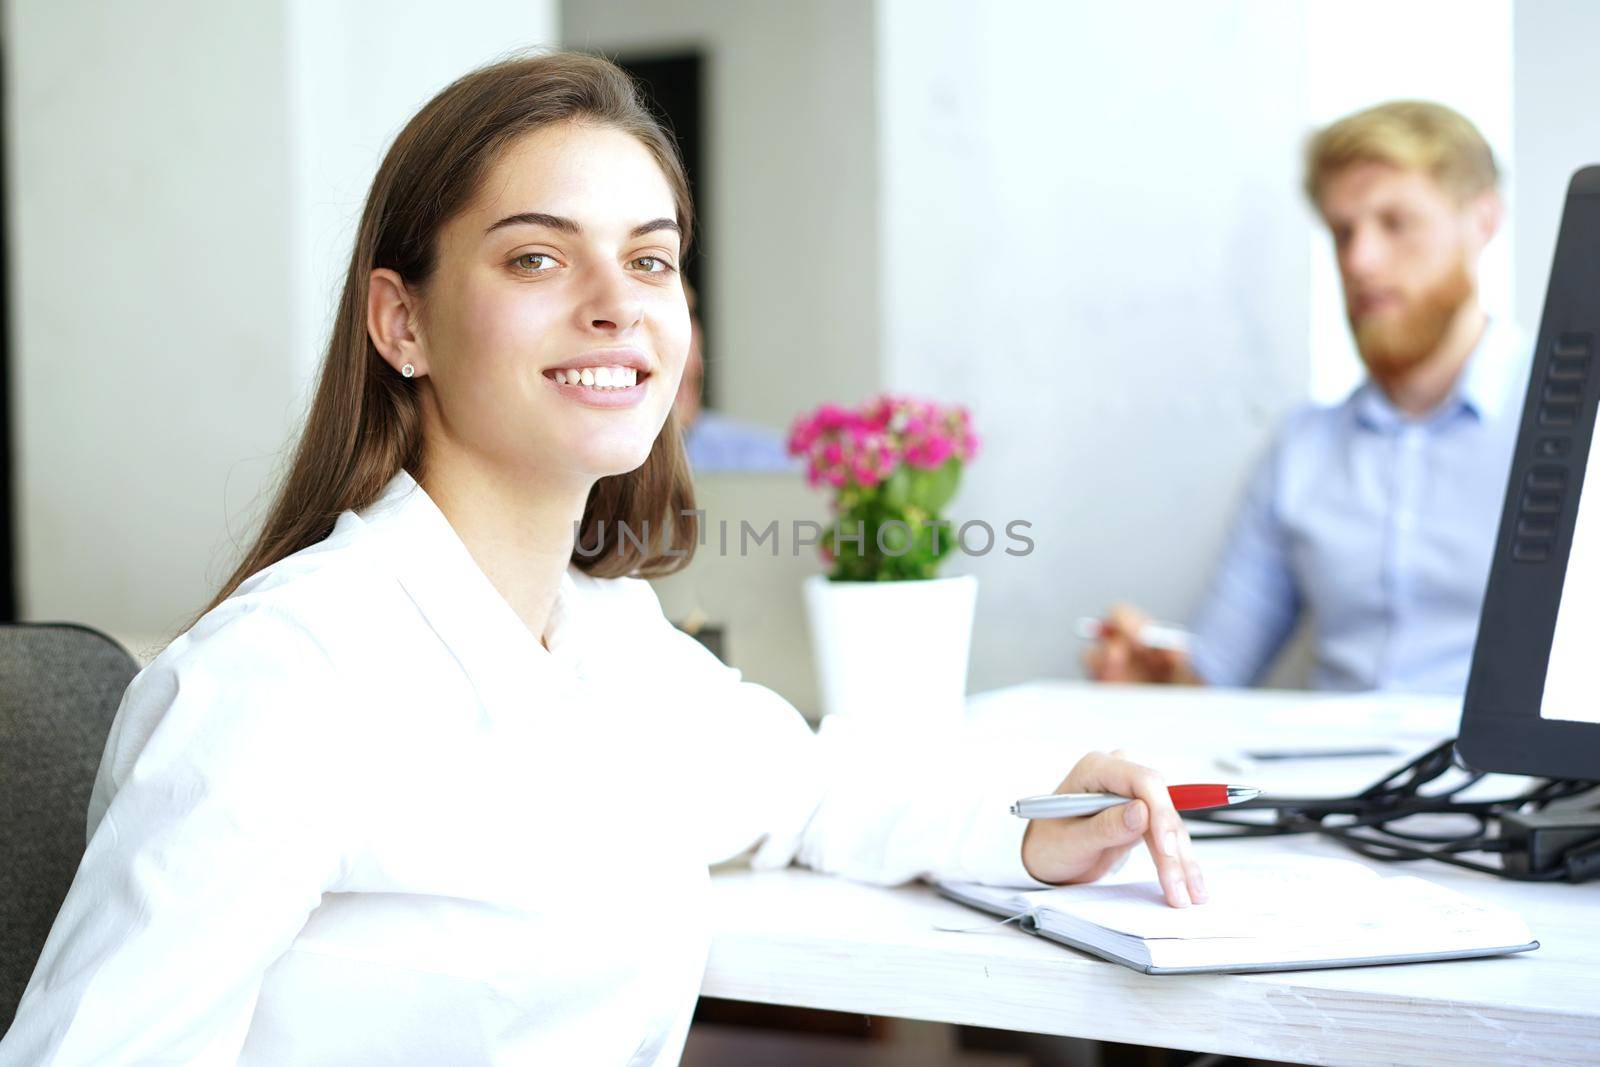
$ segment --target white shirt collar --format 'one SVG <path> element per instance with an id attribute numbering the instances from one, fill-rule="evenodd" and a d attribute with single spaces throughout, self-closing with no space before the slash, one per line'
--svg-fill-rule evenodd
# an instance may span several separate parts
<path id="1" fill-rule="evenodd" d="M 357 513 L 382 551 L 382 557 L 430 625 L 478 687 L 514 686 L 528 699 L 527 672 L 551 669 L 563 660 L 574 667 L 580 618 L 579 592 L 570 569 L 563 573 L 542 644 L 485 575 L 443 512 L 409 472 L 401 468 L 387 484 L 378 499 Z"/>

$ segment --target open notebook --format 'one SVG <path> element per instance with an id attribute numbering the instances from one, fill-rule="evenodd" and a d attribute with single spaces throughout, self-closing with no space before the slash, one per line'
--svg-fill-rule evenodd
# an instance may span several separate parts
<path id="1" fill-rule="evenodd" d="M 1462 958 L 1525 951 L 1539 947 L 1521 918 L 1509 910 L 1411 876 L 1383 876 L 1354 861 L 1278 853 L 1203 865 L 1210 902 L 1181 910 L 1166 906 L 1147 856 L 1116 881 L 1031 891 L 952 882 L 936 883 L 943 895 L 997 915 L 1019 916 L 1021 928 L 1149 974 L 1294 970 Z"/>

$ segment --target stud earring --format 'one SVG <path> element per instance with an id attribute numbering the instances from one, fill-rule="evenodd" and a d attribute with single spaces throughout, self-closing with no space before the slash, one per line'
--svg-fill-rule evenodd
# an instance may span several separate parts
<path id="1" fill-rule="evenodd" d="M 414 376 L 415 368 L 413 364 L 408 362 L 401 367 L 401 373 L 404 378 L 410 378 Z"/>

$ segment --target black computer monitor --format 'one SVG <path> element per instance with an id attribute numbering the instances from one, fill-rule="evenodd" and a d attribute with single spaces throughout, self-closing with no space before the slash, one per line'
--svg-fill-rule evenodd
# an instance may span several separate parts
<path id="1" fill-rule="evenodd" d="M 1458 747 L 1461 757 L 1475 769 L 1558 778 L 1600 779 L 1600 449 L 1592 449 L 1600 377 L 1600 165 L 1577 171 L 1568 188 L 1519 435 L 1515 450 L 1465 698 Z M 1586 481 L 1592 484 L 1587 500 L 1582 495 Z"/>

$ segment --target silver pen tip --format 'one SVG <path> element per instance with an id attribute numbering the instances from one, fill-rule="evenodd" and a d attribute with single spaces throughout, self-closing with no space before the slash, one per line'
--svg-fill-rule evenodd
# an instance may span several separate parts
<path id="1" fill-rule="evenodd" d="M 1254 799 L 1262 793 L 1259 788 L 1228 786 L 1227 791 L 1229 803 L 1237 803 Z"/>

